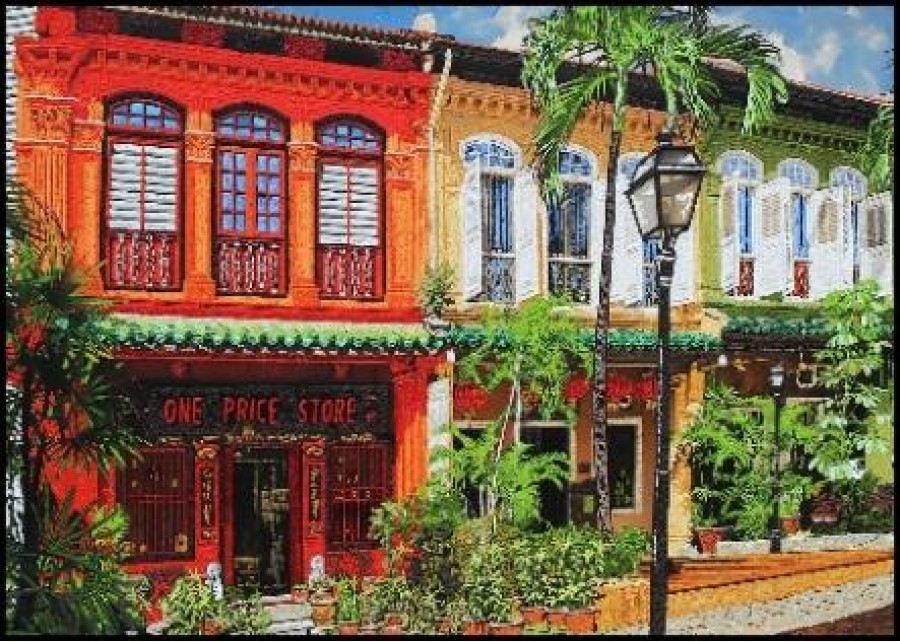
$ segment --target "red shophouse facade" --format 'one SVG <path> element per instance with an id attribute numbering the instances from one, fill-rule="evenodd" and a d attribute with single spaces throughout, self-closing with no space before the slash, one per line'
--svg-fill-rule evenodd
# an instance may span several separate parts
<path id="1" fill-rule="evenodd" d="M 77 261 L 89 274 L 85 293 L 112 301 L 114 312 L 134 320 L 248 326 L 312 322 L 327 327 L 380 324 L 401 329 L 421 322 L 415 291 L 427 260 L 427 125 L 433 82 L 426 60 L 435 42 L 429 33 L 377 31 L 237 8 L 192 9 L 39 7 L 34 36 L 16 41 L 18 176 L 40 203 L 58 213 L 74 245 Z M 168 576 L 222 562 L 226 581 L 281 591 L 306 578 L 314 555 L 323 555 L 328 571 L 348 562 L 375 569 L 376 549 L 367 532 L 369 511 L 386 498 L 411 493 L 427 476 L 426 390 L 444 358 L 430 349 L 346 349 L 313 345 L 278 351 L 228 349 L 198 340 L 196 345 L 131 344 L 117 351 L 140 390 L 137 426 L 151 443 L 140 460 L 119 471 L 59 472 L 54 483 L 60 489 L 75 487 L 79 501 L 121 502 L 130 516 L 131 571 Z"/>

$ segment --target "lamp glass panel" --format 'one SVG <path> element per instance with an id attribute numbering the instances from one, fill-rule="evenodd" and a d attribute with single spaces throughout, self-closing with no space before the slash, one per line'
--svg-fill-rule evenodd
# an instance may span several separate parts
<path id="1" fill-rule="evenodd" d="M 656 199 L 656 183 L 651 176 L 642 182 L 634 184 L 634 189 L 630 196 L 640 233 L 642 236 L 651 232 L 659 227 L 659 214 Z"/>
<path id="2" fill-rule="evenodd" d="M 662 226 L 671 229 L 683 228 L 689 225 L 696 194 L 699 189 L 702 174 L 692 171 L 688 173 L 665 173 L 660 175 L 659 179 L 661 195 L 660 204 L 662 210 L 659 214 Z"/>

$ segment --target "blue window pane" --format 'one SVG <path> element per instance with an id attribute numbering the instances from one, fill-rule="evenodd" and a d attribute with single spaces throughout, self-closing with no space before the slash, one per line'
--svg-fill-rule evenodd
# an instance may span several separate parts
<path id="1" fill-rule="evenodd" d="M 224 169 L 230 171 L 234 169 L 234 157 L 233 153 L 229 152 L 222 152 L 222 163 Z"/>
<path id="2" fill-rule="evenodd" d="M 233 135 L 234 131 L 233 125 L 229 122 L 219 124 L 219 133 L 226 135 Z"/>
<path id="3" fill-rule="evenodd" d="M 738 201 L 737 205 L 738 209 L 739 238 L 740 252 L 744 254 L 753 254 L 753 232 L 752 219 L 753 195 L 749 186 L 741 186 L 738 190 Z"/>
<path id="4" fill-rule="evenodd" d="M 235 188 L 237 191 L 246 192 L 246 174 L 241 173 L 235 176 Z"/>
<path id="5" fill-rule="evenodd" d="M 238 127 L 244 127 L 249 128 L 251 124 L 251 118 L 250 114 L 246 113 L 239 113 L 236 118 Z"/>
<path id="6" fill-rule="evenodd" d="M 263 214 L 267 213 L 267 201 L 266 197 L 262 196 L 257 196 L 257 211 L 259 214 Z"/>
<path id="7" fill-rule="evenodd" d="M 235 209 L 237 212 L 244 213 L 246 212 L 247 205 L 246 204 L 246 195 L 236 195 L 235 200 Z"/>
<path id="8" fill-rule="evenodd" d="M 231 214 L 225 214 L 222 219 L 222 223 L 223 229 L 228 230 L 234 230 L 234 216 Z"/>
<path id="9" fill-rule="evenodd" d="M 235 155 L 236 169 L 240 171 L 246 171 L 246 155 L 239 153 Z"/>
<path id="10" fill-rule="evenodd" d="M 277 216 L 273 216 L 268 218 L 268 231 L 274 233 L 279 232 L 280 220 Z"/>
<path id="11" fill-rule="evenodd" d="M 280 129 L 270 129 L 268 133 L 269 138 L 271 141 L 278 142 L 282 142 L 282 134 Z"/>
<path id="12" fill-rule="evenodd" d="M 269 204 L 268 212 L 276 214 L 281 212 L 281 198 L 278 196 L 270 196 L 268 200 Z"/>
<path id="13" fill-rule="evenodd" d="M 146 112 L 148 116 L 160 116 L 162 111 L 159 105 L 151 103 L 146 106 Z"/>
<path id="14" fill-rule="evenodd" d="M 258 115 L 253 115 L 253 125 L 255 129 L 262 130 L 266 129 L 267 125 L 267 119 L 263 117 Z"/>
<path id="15" fill-rule="evenodd" d="M 268 181 L 268 194 L 280 194 L 280 179 L 277 177 L 270 177 Z"/>
<path id="16" fill-rule="evenodd" d="M 268 221 L 267 217 L 263 216 L 262 217 L 258 217 L 257 222 L 258 232 L 268 232 Z"/>
<path id="17" fill-rule="evenodd" d="M 269 159 L 268 168 L 269 172 L 276 173 L 280 171 L 280 157 L 276 156 L 270 156 Z"/>
<path id="18" fill-rule="evenodd" d="M 257 190 L 260 192 L 265 192 L 267 187 L 268 182 L 265 176 L 257 176 Z"/>
<path id="19" fill-rule="evenodd" d="M 142 115 L 144 112 L 144 104 L 140 102 L 132 102 L 129 109 L 130 113 L 134 115 Z"/>
<path id="20" fill-rule="evenodd" d="M 129 117 L 129 126 L 142 127 L 144 123 L 143 116 L 137 115 L 133 115 Z"/>
<path id="21" fill-rule="evenodd" d="M 224 211 L 232 211 L 234 208 L 234 197 L 232 194 L 224 193 L 222 195 L 222 207 Z"/>
<path id="22" fill-rule="evenodd" d="M 234 179 L 233 174 L 227 172 L 223 172 L 222 177 L 222 189 L 227 190 L 232 190 L 234 185 Z"/>
<path id="23" fill-rule="evenodd" d="M 235 229 L 239 231 L 244 231 L 246 227 L 246 217 L 243 215 L 235 215 Z"/>
<path id="24" fill-rule="evenodd" d="M 127 117 L 123 113 L 119 112 L 120 113 L 114 113 L 113 118 L 113 124 L 118 125 L 125 125 L 127 122 Z"/>

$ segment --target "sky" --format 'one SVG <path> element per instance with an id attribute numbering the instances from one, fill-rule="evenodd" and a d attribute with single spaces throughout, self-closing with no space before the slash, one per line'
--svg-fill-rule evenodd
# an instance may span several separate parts
<path id="1" fill-rule="evenodd" d="M 730 5 L 716 7 L 712 16 L 715 22 L 731 24 L 747 24 L 765 35 L 782 50 L 782 73 L 790 79 L 810 82 L 840 90 L 867 95 L 893 91 L 893 69 L 889 68 L 889 51 L 894 45 L 894 6 L 754 6 Z M 440 33 L 452 35 L 459 41 L 509 49 L 518 49 L 527 30 L 527 19 L 550 12 L 551 6 L 525 6 L 471 5 L 454 6 L 414 5 L 360 6 L 278 6 L 279 10 L 320 18 L 390 28 L 433 28 Z"/>

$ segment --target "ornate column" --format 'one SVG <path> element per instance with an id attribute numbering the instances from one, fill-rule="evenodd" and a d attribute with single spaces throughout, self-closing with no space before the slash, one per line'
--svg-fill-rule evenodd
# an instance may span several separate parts
<path id="1" fill-rule="evenodd" d="M 310 123 L 299 123 L 292 128 L 292 142 L 288 144 L 289 154 L 289 165 L 288 186 L 289 191 L 287 224 L 288 238 L 288 277 L 291 301 L 294 306 L 311 307 L 318 305 L 318 291 L 315 272 L 316 262 L 316 219 L 315 202 L 317 145 L 313 140 L 312 127 Z"/>
<path id="2" fill-rule="evenodd" d="M 213 214 L 212 203 L 213 155 L 215 143 L 209 116 L 202 112 L 189 113 L 187 120 L 189 128 L 185 133 L 184 152 L 185 156 L 184 223 L 183 229 L 185 254 L 185 294 L 187 299 L 193 301 L 208 301 L 215 297 L 215 285 L 212 275 Z"/>
<path id="3" fill-rule="evenodd" d="M 394 465 L 395 493 L 396 498 L 403 498 L 413 493 L 426 480 L 428 459 L 427 440 L 427 371 L 399 362 L 391 362 L 391 372 L 393 376 L 394 399 L 395 461 Z"/>
<path id="4" fill-rule="evenodd" d="M 406 308 L 415 306 L 415 272 L 422 269 L 424 262 L 423 248 L 427 248 L 428 241 L 423 224 L 423 215 L 418 217 L 414 189 L 417 172 L 416 156 L 406 150 L 398 151 L 389 151 L 385 154 L 386 184 L 386 220 L 384 245 L 386 252 L 385 299 L 391 308 Z"/>
<path id="5" fill-rule="evenodd" d="M 670 470 L 669 536 L 670 550 L 675 553 L 691 540 L 691 472 L 689 460 L 684 450 L 677 445 L 683 432 L 693 419 L 699 410 L 703 396 L 705 375 L 695 364 L 691 364 L 689 372 L 672 376 L 674 384 L 671 425 L 672 429 L 671 439 Z"/>
<path id="6" fill-rule="evenodd" d="M 223 562 L 220 547 L 220 519 L 219 508 L 220 504 L 219 445 L 200 442 L 195 444 L 195 481 L 196 523 L 194 535 L 195 539 L 195 557 L 199 571 L 204 574 L 209 562 Z"/>
<path id="7" fill-rule="evenodd" d="M 89 118 L 84 120 L 76 119 L 72 124 L 70 153 L 69 180 L 80 188 L 71 194 L 69 205 L 68 233 L 73 234 L 77 229 L 77 241 L 74 245 L 74 259 L 79 268 L 87 272 L 86 293 L 90 295 L 100 295 L 103 290 L 103 282 L 99 264 L 105 254 L 101 245 L 101 232 L 104 213 L 102 197 L 104 192 L 102 182 L 102 149 L 105 124 L 102 119 L 103 111 L 101 104 L 89 108 Z"/>

